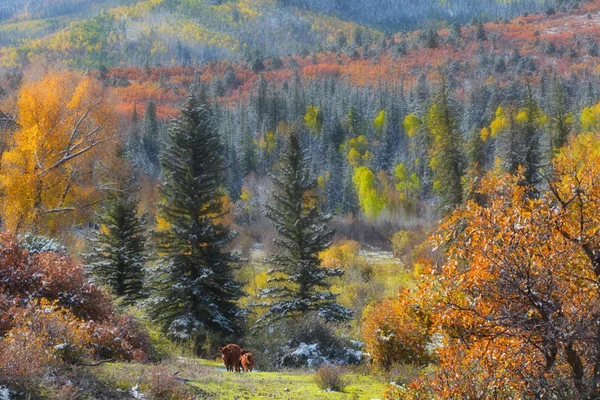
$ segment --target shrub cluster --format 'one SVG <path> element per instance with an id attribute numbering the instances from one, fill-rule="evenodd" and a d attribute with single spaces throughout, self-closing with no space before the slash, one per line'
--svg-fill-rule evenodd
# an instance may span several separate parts
<path id="1" fill-rule="evenodd" d="M 338 392 L 342 392 L 347 385 L 347 381 L 344 377 L 344 372 L 341 367 L 337 366 L 329 365 L 325 365 L 320 367 L 315 374 L 314 379 L 317 386 L 323 390 L 328 390 Z"/>
<path id="2" fill-rule="evenodd" d="M 118 314 L 113 307 L 109 295 L 88 281 L 85 270 L 62 252 L 52 251 L 31 251 L 28 245 L 12 235 L 4 233 L 0 236 L 0 384 L 35 394 L 44 385 L 46 380 L 59 376 L 68 367 L 105 359 L 143 360 L 149 352 L 150 345 L 148 336 L 133 317 Z"/>

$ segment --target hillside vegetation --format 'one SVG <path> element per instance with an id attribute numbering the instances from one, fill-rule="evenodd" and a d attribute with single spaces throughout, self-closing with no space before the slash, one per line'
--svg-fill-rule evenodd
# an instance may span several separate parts
<path id="1" fill-rule="evenodd" d="M 73 399 L 317 398 L 334 399 L 596 399 L 600 392 L 600 218 L 600 1 L 423 1 L 196 0 L 18 1 L 0 4 L 0 398 Z M 222 355 L 229 369 L 254 365 L 254 372 L 235 373 L 223 369 Z"/>

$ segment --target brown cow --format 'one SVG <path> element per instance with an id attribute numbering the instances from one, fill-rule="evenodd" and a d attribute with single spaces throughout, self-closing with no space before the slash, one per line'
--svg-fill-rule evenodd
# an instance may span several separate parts
<path id="1" fill-rule="evenodd" d="M 239 346 L 235 344 L 229 344 L 225 346 L 218 349 L 222 354 L 222 358 L 226 368 L 228 372 L 229 371 L 241 372 L 241 363 L 240 359 L 241 355 L 241 350 Z"/>
<path id="2" fill-rule="evenodd" d="M 245 373 L 246 372 L 252 372 L 255 362 L 255 361 L 252 354 L 246 350 L 242 350 L 240 359 L 242 367 Z"/>

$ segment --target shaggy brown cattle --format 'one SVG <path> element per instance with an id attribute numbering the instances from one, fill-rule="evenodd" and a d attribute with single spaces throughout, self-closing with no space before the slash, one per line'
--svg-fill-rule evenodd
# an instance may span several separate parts
<path id="1" fill-rule="evenodd" d="M 255 361 L 252 354 L 246 350 L 242 350 L 242 354 L 240 359 L 242 367 L 245 372 L 252 372 L 255 362 Z"/>
<path id="2" fill-rule="evenodd" d="M 222 358 L 226 368 L 228 372 L 229 371 L 241 372 L 241 359 L 240 361 L 241 354 L 241 350 L 239 346 L 235 344 L 229 344 L 225 346 L 218 349 L 222 354 Z"/>

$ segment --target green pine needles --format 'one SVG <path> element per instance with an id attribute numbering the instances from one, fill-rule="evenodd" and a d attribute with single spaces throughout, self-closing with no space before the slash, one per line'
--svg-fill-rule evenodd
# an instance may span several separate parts
<path id="1" fill-rule="evenodd" d="M 234 335 L 239 329 L 239 310 L 236 302 L 242 293 L 240 285 L 233 279 L 232 256 L 225 248 L 235 236 L 221 220 L 226 212 L 223 200 L 225 196 L 224 186 L 223 149 L 218 136 L 210 109 L 192 93 L 182 107 L 180 117 L 172 122 L 168 134 L 167 143 L 161 157 L 163 179 L 160 186 L 159 225 L 156 234 L 158 262 L 153 272 L 151 285 L 153 294 L 149 302 L 150 317 L 162 325 L 164 331 L 171 337 L 182 340 L 192 340 L 200 346 L 210 334 L 225 336 Z"/>
<path id="2" fill-rule="evenodd" d="M 330 322 L 341 322 L 351 318 L 351 312 L 336 303 L 337 294 L 330 292 L 331 283 L 329 278 L 342 276 L 343 270 L 321 267 L 318 254 L 329 246 L 334 232 L 326 224 L 330 217 L 320 214 L 316 197 L 317 180 L 312 178 L 309 173 L 306 160 L 296 133 L 292 132 L 289 137 L 289 144 L 281 159 L 279 176 L 272 176 L 275 187 L 273 205 L 266 205 L 265 214 L 273 224 L 279 236 L 275 241 L 281 251 L 273 255 L 268 261 L 271 265 L 269 273 L 268 287 L 258 295 L 265 301 L 257 305 L 267 309 L 257 322 L 259 326 L 285 319 L 301 318 L 314 313 Z"/>
<path id="3" fill-rule="evenodd" d="M 110 194 L 98 215 L 100 227 L 99 232 L 90 240 L 93 247 L 92 254 L 86 256 L 90 262 L 89 267 L 100 282 L 106 285 L 116 297 L 122 300 L 124 305 L 132 305 L 145 296 L 144 288 L 145 266 L 147 260 L 145 228 L 145 219 L 137 215 L 138 209 L 137 201 L 127 190 Z"/>

